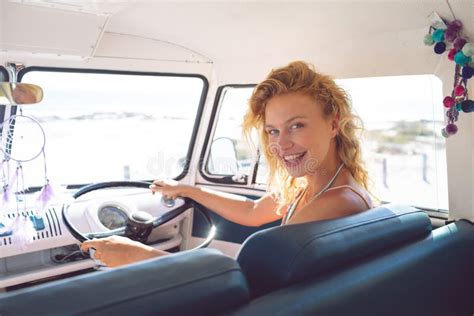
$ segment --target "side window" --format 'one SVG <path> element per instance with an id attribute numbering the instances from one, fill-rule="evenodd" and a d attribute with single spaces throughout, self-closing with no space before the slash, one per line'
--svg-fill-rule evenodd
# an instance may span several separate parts
<path id="1" fill-rule="evenodd" d="M 249 177 L 252 167 L 252 154 L 242 134 L 242 129 L 243 117 L 247 109 L 248 101 L 254 87 L 244 86 L 228 86 L 221 89 L 216 125 L 210 146 L 210 150 L 206 162 L 206 173 L 211 176 L 233 176 L 234 182 L 242 182 L 243 177 Z M 240 175 L 240 179 L 235 177 Z"/>
<path id="2" fill-rule="evenodd" d="M 440 134 L 443 126 L 442 83 L 438 78 L 432 75 L 407 76 L 346 79 L 337 81 L 350 95 L 354 112 L 360 116 L 364 124 L 365 132 L 362 141 L 364 158 L 372 181 L 372 193 L 384 202 L 399 202 L 429 209 L 447 211 L 448 204 L 447 174 L 445 140 Z M 252 170 L 252 156 L 241 136 L 241 123 L 253 88 L 225 87 L 221 94 L 221 104 L 213 140 L 217 145 L 223 137 L 228 139 L 227 146 L 215 146 L 226 149 L 215 155 L 212 167 L 208 161 L 208 172 L 212 174 L 242 174 L 249 175 Z M 265 184 L 267 177 L 266 160 L 261 156 L 258 163 L 255 184 Z"/>
<path id="3" fill-rule="evenodd" d="M 441 135 L 441 130 L 444 124 L 442 100 L 442 82 L 433 75 L 408 76 L 347 79 L 337 81 L 351 96 L 353 108 L 363 121 L 365 129 L 365 136 L 363 140 L 363 150 L 365 159 L 374 188 L 374 194 L 384 202 L 390 202 L 394 201 L 434 210 L 448 210 L 447 170 L 445 140 Z"/>

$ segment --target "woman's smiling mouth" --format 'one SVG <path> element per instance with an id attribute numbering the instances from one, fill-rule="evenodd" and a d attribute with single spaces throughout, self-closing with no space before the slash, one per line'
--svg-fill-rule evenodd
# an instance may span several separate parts
<path id="1" fill-rule="evenodd" d="M 301 153 L 288 155 L 282 156 L 284 162 L 286 167 L 289 168 L 294 168 L 298 166 L 303 160 L 306 154 L 306 151 Z"/>

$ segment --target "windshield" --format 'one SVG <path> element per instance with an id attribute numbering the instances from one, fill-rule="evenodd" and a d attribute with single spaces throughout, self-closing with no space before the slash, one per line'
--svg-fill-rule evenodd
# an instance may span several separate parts
<path id="1" fill-rule="evenodd" d="M 48 177 L 54 183 L 60 185 L 69 185 L 105 181 L 132 180 L 149 180 L 159 177 L 177 177 L 182 173 L 186 159 L 200 102 L 205 86 L 205 81 L 201 77 L 182 76 L 108 73 L 72 72 L 33 69 L 25 73 L 21 81 L 36 84 L 44 89 L 44 100 L 36 105 L 23 106 L 23 114 L 38 120 L 44 130 L 46 137 L 45 153 Z M 35 187 L 44 185 L 44 174 L 43 159 L 41 155 L 37 159 L 23 164 L 24 180 L 27 187 Z M 17 124 L 15 128 L 12 153 L 23 150 L 15 145 L 19 139 L 29 134 L 29 124 Z"/>

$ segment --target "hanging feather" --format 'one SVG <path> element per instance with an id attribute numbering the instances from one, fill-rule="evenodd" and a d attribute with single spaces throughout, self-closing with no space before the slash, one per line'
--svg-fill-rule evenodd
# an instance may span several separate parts
<path id="1" fill-rule="evenodd" d="M 20 249 L 24 250 L 27 245 L 33 242 L 33 237 L 35 237 L 37 233 L 33 223 L 30 219 L 26 217 L 21 215 L 17 215 L 11 226 L 12 235 L 11 240 L 12 238 L 12 243 L 19 247 Z"/>
<path id="2" fill-rule="evenodd" d="M 45 148 L 43 147 L 42 151 L 44 168 L 45 184 L 40 191 L 40 192 L 36 199 L 36 216 L 41 217 L 47 209 L 47 208 L 52 202 L 58 198 L 56 187 L 52 185 L 47 175 L 47 171 L 46 158 Z"/>
<path id="3" fill-rule="evenodd" d="M 10 194 L 8 187 L 8 185 L 5 185 L 4 187 L 3 185 L 3 189 L 1 203 L 1 208 L 3 212 L 9 211 L 8 210 L 10 202 L 11 199 Z"/>
<path id="4" fill-rule="evenodd" d="M 2 201 L 2 208 L 3 212 L 6 212 L 12 210 L 10 209 L 15 207 L 16 200 L 16 197 L 11 188 L 9 185 L 5 185 L 3 188 Z"/>
<path id="5" fill-rule="evenodd" d="M 48 179 L 45 185 L 44 185 L 36 199 L 36 207 L 39 214 L 40 215 L 42 215 L 53 200 L 54 201 L 58 196 L 56 190 L 49 180 Z"/>

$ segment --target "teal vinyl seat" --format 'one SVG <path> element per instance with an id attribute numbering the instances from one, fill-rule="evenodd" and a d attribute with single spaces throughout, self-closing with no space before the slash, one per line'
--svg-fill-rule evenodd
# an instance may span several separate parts
<path id="1" fill-rule="evenodd" d="M 222 255 L 219 251 L 212 249 L 198 249 L 109 270 L 86 274 L 64 280 L 56 281 L 0 295 L 0 316 L 39 315 L 149 315 L 210 315 L 222 313 L 243 304 L 249 300 L 249 296 L 247 282 L 238 265 L 232 258 Z"/>
<path id="2" fill-rule="evenodd" d="M 460 220 L 433 230 L 428 217 L 424 212 L 408 206 L 388 205 L 352 216 L 335 220 L 306 224 L 289 228 L 298 232 L 287 233 L 286 229 L 260 232 L 245 242 L 238 260 L 249 282 L 252 300 L 244 306 L 234 311 L 231 315 L 409 315 L 470 316 L 474 314 L 474 226 L 472 222 Z M 278 243 L 285 251 L 272 255 L 265 250 L 259 258 L 248 256 L 252 249 L 268 249 Z"/>

